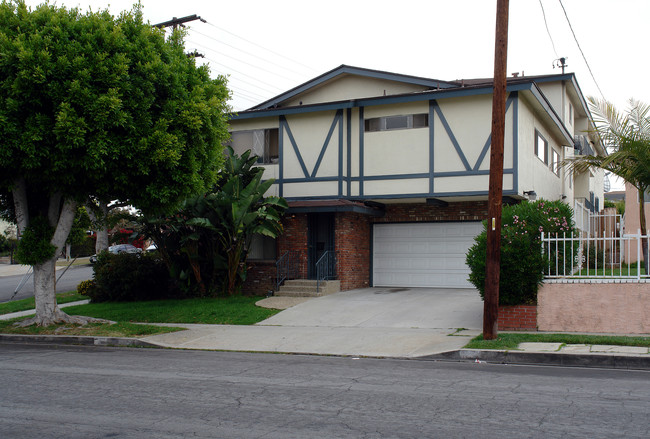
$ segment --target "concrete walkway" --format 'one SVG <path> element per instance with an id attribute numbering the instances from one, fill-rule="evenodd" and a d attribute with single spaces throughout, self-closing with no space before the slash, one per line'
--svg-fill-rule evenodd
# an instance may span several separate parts
<path id="1" fill-rule="evenodd" d="M 465 360 L 512 363 L 537 363 L 567 365 L 595 365 L 599 366 L 650 369 L 650 353 L 648 348 L 592 345 L 565 345 L 558 343 L 523 343 L 514 351 L 482 351 L 462 349 L 473 337 L 481 333 L 483 304 L 476 291 L 457 289 L 368 288 L 349 291 L 313 299 L 292 299 L 273 297 L 260 301 L 260 305 L 287 309 L 264 321 L 252 326 L 185 324 L 166 324 L 187 329 L 182 331 L 134 339 L 106 339 L 96 336 L 94 340 L 80 341 L 82 337 L 44 336 L 40 341 L 103 345 L 148 345 L 172 348 L 308 354 L 433 359 Z M 0 341 L 39 341 L 35 336 L 18 336 L 0 335 Z M 0 317 L 4 319 L 18 317 L 17 313 Z M 34 311 L 24 311 L 23 316 Z"/>
<path id="2" fill-rule="evenodd" d="M 182 348 L 337 355 L 350 355 L 409 358 L 429 355 L 460 349 L 474 336 L 480 333 L 483 305 L 476 290 L 416 288 L 368 288 L 343 292 L 308 300 L 299 300 L 297 304 L 254 326 L 208 325 L 174 325 L 188 328 L 187 331 L 151 336 L 142 340 L 161 346 Z M 266 302 L 285 303 L 282 297 L 266 299 Z"/>

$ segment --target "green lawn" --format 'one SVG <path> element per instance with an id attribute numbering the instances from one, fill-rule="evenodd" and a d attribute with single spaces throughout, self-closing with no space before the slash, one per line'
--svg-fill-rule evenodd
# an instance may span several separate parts
<path id="1" fill-rule="evenodd" d="M 575 273 L 575 277 L 599 277 L 603 276 L 614 277 L 622 276 L 627 277 L 637 277 L 638 268 L 636 263 L 628 268 L 626 265 L 621 268 L 616 267 L 614 268 L 610 268 L 608 267 L 604 269 L 601 266 L 597 269 L 592 268 L 588 269 L 584 269 Z M 645 275 L 645 271 L 644 267 L 641 267 L 641 276 Z"/>
<path id="2" fill-rule="evenodd" d="M 30 327 L 26 328 L 13 327 L 13 323 L 19 319 L 0 323 L 0 333 L 43 334 L 86 335 L 134 337 L 175 331 L 179 328 L 138 325 L 131 322 L 148 323 L 187 323 L 212 324 L 251 325 L 272 316 L 280 311 L 255 306 L 261 297 L 236 296 L 228 298 L 209 298 L 130 302 L 110 302 L 72 306 L 63 309 L 67 314 L 86 316 L 111 320 L 119 323 L 114 325 L 104 324 L 90 324 L 82 327 L 74 325 L 55 325 L 45 328 Z M 24 304 L 21 309 L 33 309 L 33 298 L 31 308 Z M 74 296 L 68 296 L 63 299 L 67 300 Z"/>
<path id="3" fill-rule="evenodd" d="M 67 314 L 88 316 L 124 322 L 161 323 L 190 323 L 213 324 L 248 325 L 254 324 L 275 314 L 280 311 L 255 306 L 255 302 L 259 301 L 261 297 L 236 296 L 228 298 L 208 298 L 131 302 L 109 302 L 74 306 L 65 308 Z"/>
<path id="4" fill-rule="evenodd" d="M 33 309 L 35 308 L 35 301 L 33 297 L 29 298 L 2 303 L 0 303 L 0 315 Z M 76 301 L 89 299 L 88 297 L 77 294 L 75 290 L 57 294 L 57 303 L 60 304 L 68 303 Z"/>
<path id="5" fill-rule="evenodd" d="M 12 325 L 17 321 L 23 320 L 21 318 L 5 321 L 0 321 L 0 333 L 8 334 L 49 335 L 106 336 L 109 337 L 140 337 L 183 330 L 183 328 L 147 325 L 141 325 L 133 323 L 119 322 L 112 324 L 107 324 L 91 323 L 83 326 L 77 325 L 63 325 L 59 324 L 46 327 L 37 327 L 33 325 L 25 328 L 19 327 Z"/>
<path id="6" fill-rule="evenodd" d="M 650 347 L 650 337 L 620 336 L 605 336 L 574 334 L 541 334 L 519 333 L 500 333 L 495 340 L 483 340 L 482 334 L 474 338 L 464 347 L 467 349 L 486 349 L 509 350 L 517 349 L 518 345 L 525 342 L 546 342 L 551 343 L 605 345 L 633 346 Z"/>

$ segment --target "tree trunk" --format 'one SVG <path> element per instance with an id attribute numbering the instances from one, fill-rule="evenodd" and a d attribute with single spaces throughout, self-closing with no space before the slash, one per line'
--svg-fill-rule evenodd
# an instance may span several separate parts
<path id="1" fill-rule="evenodd" d="M 76 212 L 76 202 L 66 199 L 61 207 L 55 226 L 56 226 L 51 242 L 56 248 L 54 255 L 49 259 L 33 266 L 34 274 L 34 287 L 36 311 L 36 317 L 19 322 L 18 326 L 28 326 L 34 324 L 45 326 L 60 322 L 84 324 L 90 321 L 98 321 L 94 319 L 85 317 L 69 316 L 60 310 L 56 303 L 55 267 L 57 258 L 63 247 L 72 227 Z M 54 219 L 52 203 L 60 204 L 61 198 L 55 195 L 50 200 L 50 208 L 48 213 L 49 219 Z"/>
<path id="2" fill-rule="evenodd" d="M 100 201 L 99 205 L 87 203 L 87 211 L 91 220 L 95 226 L 96 241 L 95 252 L 97 253 L 108 249 L 108 225 L 107 221 L 109 208 L 107 202 Z M 99 215 L 95 215 L 94 209 L 98 209 L 100 211 Z"/>

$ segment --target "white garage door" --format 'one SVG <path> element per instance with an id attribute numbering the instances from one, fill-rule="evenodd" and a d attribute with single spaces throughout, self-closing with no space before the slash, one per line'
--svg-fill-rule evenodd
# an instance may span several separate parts
<path id="1" fill-rule="evenodd" d="M 467 279 L 470 271 L 465 262 L 467 250 L 474 244 L 473 238 L 482 231 L 482 222 L 450 222 L 440 223 L 375 224 L 373 236 L 373 286 L 437 287 L 474 288 Z"/>

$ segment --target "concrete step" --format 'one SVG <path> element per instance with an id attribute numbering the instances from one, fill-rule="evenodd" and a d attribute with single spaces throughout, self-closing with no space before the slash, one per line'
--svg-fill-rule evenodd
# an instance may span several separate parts
<path id="1" fill-rule="evenodd" d="M 330 281 L 322 281 L 320 284 L 320 291 L 317 292 L 317 281 L 313 280 L 299 279 L 294 280 L 287 280 L 274 295 L 276 296 L 295 297 L 317 297 L 338 292 L 340 291 L 340 281 L 336 280 Z"/>

